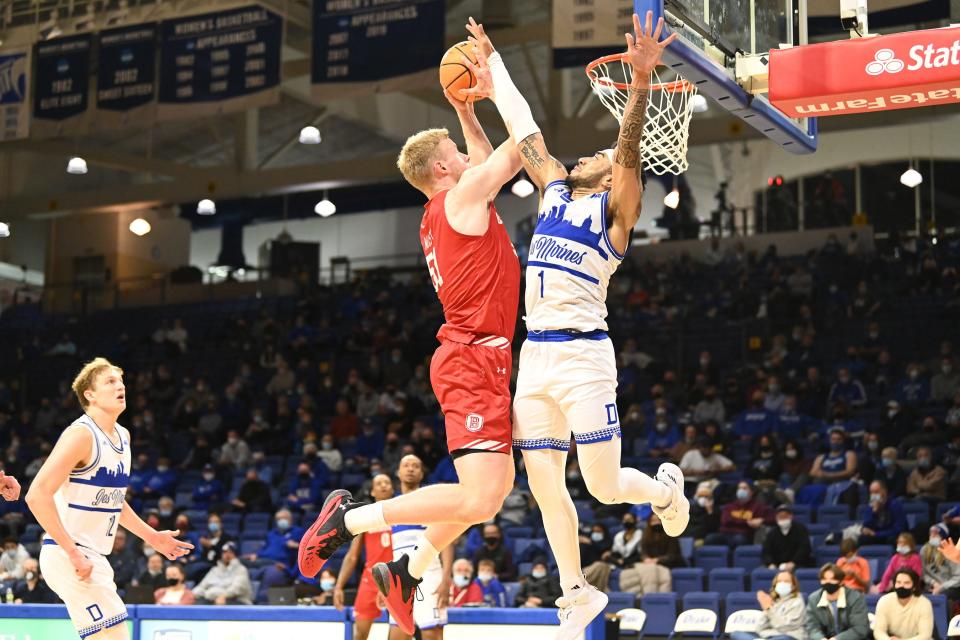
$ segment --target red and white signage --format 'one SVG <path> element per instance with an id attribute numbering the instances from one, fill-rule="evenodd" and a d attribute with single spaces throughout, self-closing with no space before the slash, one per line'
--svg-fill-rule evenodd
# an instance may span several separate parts
<path id="1" fill-rule="evenodd" d="M 769 65 L 769 100 L 777 108 L 792 117 L 818 117 L 930 106 L 960 102 L 960 27 L 907 32 L 882 36 L 823 43 L 771 51 Z"/>

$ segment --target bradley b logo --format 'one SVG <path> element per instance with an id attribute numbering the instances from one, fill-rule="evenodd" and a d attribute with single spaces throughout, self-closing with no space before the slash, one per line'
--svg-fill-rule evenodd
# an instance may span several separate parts
<path id="1" fill-rule="evenodd" d="M 477 414 L 469 414 L 466 418 L 466 429 L 471 432 L 477 432 L 481 430 L 483 425 L 484 420 L 483 417 Z"/>

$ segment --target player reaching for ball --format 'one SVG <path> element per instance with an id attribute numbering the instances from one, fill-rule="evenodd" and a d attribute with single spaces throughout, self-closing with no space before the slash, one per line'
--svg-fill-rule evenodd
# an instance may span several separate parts
<path id="1" fill-rule="evenodd" d="M 414 634 L 413 601 L 418 583 L 442 550 L 472 525 L 495 517 L 514 481 L 510 390 L 512 362 L 511 346 L 518 307 L 520 267 L 518 257 L 491 200 L 520 169 L 520 157 L 511 139 L 493 151 L 471 105 L 446 95 L 456 109 L 467 145 L 467 154 L 461 153 L 445 129 L 427 129 L 408 138 L 399 156 L 397 164 L 405 179 L 428 198 L 420 227 L 420 238 L 430 276 L 444 310 L 445 322 L 437 334 L 440 344 L 431 361 L 431 383 L 445 416 L 447 442 L 459 479 L 459 484 L 438 484 L 374 504 L 359 505 L 346 490 L 336 490 L 327 497 L 318 518 L 302 539 L 298 561 L 304 575 L 315 576 L 335 550 L 358 534 L 392 525 L 415 524 L 429 525 L 413 554 L 374 567 L 373 575 L 399 628 L 408 634 Z"/>
<path id="2" fill-rule="evenodd" d="M 526 269 L 526 320 L 528 335 L 521 352 L 514 410 L 514 446 L 521 449 L 532 490 L 543 515 L 546 532 L 558 564 L 563 594 L 557 601 L 560 623 L 559 640 L 574 640 L 606 606 L 608 597 L 587 583 L 581 571 L 577 515 L 564 481 L 571 431 L 576 442 L 581 473 L 590 493 L 602 503 L 650 503 L 670 536 L 680 536 L 689 521 L 689 504 L 683 493 L 683 476 L 677 465 L 662 463 L 654 479 L 633 468 L 621 468 L 621 432 L 616 403 L 617 372 L 614 350 L 607 333 L 605 298 L 609 281 L 629 247 L 632 231 L 640 214 L 642 189 L 640 153 L 650 74 L 660 61 L 663 49 L 675 36 L 660 41 L 662 19 L 653 31 L 649 12 L 644 30 L 634 14 L 635 38 L 627 33 L 628 59 L 634 78 L 615 147 L 581 158 L 571 172 L 549 154 L 542 134 L 533 123 L 531 112 L 481 26 L 470 19 L 471 40 L 478 53 L 478 81 L 467 94 L 491 97 L 518 146 L 525 169 L 541 192 L 541 203 Z"/>

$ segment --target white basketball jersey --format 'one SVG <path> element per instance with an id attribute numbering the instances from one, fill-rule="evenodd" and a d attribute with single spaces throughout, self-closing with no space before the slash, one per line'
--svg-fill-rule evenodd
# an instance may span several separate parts
<path id="1" fill-rule="evenodd" d="M 423 538 L 426 527 L 421 525 L 393 525 L 391 533 L 394 555 L 394 560 L 398 559 L 405 553 L 411 556 L 417 546 Z M 442 565 L 438 556 L 427 568 L 427 572 L 442 570 Z"/>
<path id="2" fill-rule="evenodd" d="M 116 447 L 106 433 L 87 415 L 83 415 L 70 426 L 79 424 L 89 429 L 93 438 L 89 465 L 81 469 L 76 469 L 54 494 L 54 499 L 59 516 L 67 533 L 76 544 L 106 555 L 111 553 L 114 539 L 128 486 L 131 466 L 130 439 L 129 432 L 117 423 L 116 428 L 120 438 L 120 446 Z"/>
<path id="3" fill-rule="evenodd" d="M 574 200 L 569 187 L 561 179 L 551 183 L 545 188 L 537 223 L 531 243 L 526 270 L 526 323 L 528 331 L 571 329 L 578 331 L 607 330 L 605 302 L 609 280 L 623 258 L 613 247 L 607 235 L 607 204 L 609 191 Z"/>

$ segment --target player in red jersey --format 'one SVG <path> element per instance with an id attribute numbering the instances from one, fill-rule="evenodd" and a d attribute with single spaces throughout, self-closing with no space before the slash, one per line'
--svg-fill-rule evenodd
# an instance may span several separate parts
<path id="1" fill-rule="evenodd" d="M 343 561 L 334 590 L 333 606 L 342 611 L 345 606 L 343 587 L 353 574 L 360 555 L 361 545 L 364 550 L 364 566 L 354 605 L 354 640 L 367 640 L 373 623 L 383 613 L 377 602 L 378 590 L 369 571 L 376 563 L 392 561 L 393 549 L 390 527 L 377 531 L 369 531 L 355 537 Z M 391 478 L 385 474 L 379 474 L 372 479 L 371 496 L 375 501 L 385 500 L 394 496 L 394 490 Z"/>
<path id="2" fill-rule="evenodd" d="M 520 159 L 512 139 L 493 150 L 470 104 L 459 102 L 448 95 L 462 126 L 468 154 L 461 153 L 445 129 L 429 129 L 409 137 L 397 161 L 406 180 L 429 198 L 419 231 L 430 274 L 444 310 L 445 322 L 437 335 L 441 343 L 431 363 L 431 381 L 445 416 L 448 449 L 454 458 L 460 483 L 434 485 L 372 505 L 359 505 L 346 490 L 330 493 L 316 522 L 301 539 L 299 569 L 307 576 L 315 576 L 336 549 L 357 534 L 395 524 L 428 524 L 423 540 L 411 556 L 375 566 L 372 573 L 399 628 L 409 635 L 415 630 L 412 612 L 414 594 L 424 572 L 442 550 L 472 525 L 493 518 L 514 483 L 509 383 L 512 365 L 511 347 L 518 305 L 520 269 L 518 257 L 491 200 L 520 169 Z"/>

